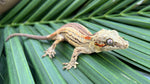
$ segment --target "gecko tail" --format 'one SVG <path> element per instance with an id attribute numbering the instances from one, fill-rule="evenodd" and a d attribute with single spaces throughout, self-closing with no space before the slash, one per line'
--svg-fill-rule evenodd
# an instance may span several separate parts
<path id="1" fill-rule="evenodd" d="M 34 39 L 44 40 L 48 40 L 49 38 L 46 37 L 48 36 L 40 36 L 28 34 L 19 33 L 16 33 L 9 35 L 6 40 L 6 42 L 10 39 L 16 36 L 22 36 Z"/>

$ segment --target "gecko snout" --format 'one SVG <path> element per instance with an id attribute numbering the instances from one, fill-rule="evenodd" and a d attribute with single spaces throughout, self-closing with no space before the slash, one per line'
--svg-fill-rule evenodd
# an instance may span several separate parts
<path id="1" fill-rule="evenodd" d="M 121 49 L 125 49 L 128 48 L 129 44 L 128 41 L 124 41 L 123 45 L 122 45 Z"/>
<path id="2" fill-rule="evenodd" d="M 126 47 L 127 49 L 129 45 L 128 41 L 127 40 L 125 45 Z"/>

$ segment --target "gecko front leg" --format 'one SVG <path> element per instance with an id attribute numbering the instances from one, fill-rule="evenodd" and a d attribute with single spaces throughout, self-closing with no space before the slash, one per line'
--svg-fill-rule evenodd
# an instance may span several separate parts
<path id="1" fill-rule="evenodd" d="M 73 52 L 71 59 L 69 63 L 63 63 L 63 65 L 67 65 L 63 67 L 63 69 L 67 69 L 68 70 L 72 68 L 72 67 L 76 68 L 76 64 L 77 66 L 78 62 L 76 62 L 79 55 L 80 54 L 82 53 L 89 54 L 93 52 L 89 51 L 91 50 L 85 47 L 76 47 Z"/>
<path id="2" fill-rule="evenodd" d="M 55 57 L 56 52 L 55 51 L 56 45 L 65 39 L 64 38 L 62 35 L 57 35 L 57 37 L 53 44 L 45 51 L 44 50 L 45 54 L 41 57 L 44 57 L 48 55 L 49 55 L 50 58 Z"/>

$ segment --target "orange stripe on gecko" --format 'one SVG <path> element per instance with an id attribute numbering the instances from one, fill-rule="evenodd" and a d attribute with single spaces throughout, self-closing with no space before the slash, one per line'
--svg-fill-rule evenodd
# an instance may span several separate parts
<path id="1" fill-rule="evenodd" d="M 106 45 L 104 44 L 98 44 L 96 41 L 95 44 L 96 45 L 100 47 L 102 47 Z"/>
<path id="2" fill-rule="evenodd" d="M 90 40 L 92 38 L 88 36 L 87 36 L 83 38 Z"/>

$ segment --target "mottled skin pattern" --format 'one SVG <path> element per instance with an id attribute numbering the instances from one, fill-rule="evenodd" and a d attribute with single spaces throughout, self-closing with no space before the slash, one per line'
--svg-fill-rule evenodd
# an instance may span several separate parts
<path id="1" fill-rule="evenodd" d="M 99 31 L 94 34 L 91 33 L 87 28 L 80 24 L 76 23 L 69 23 L 67 24 L 66 24 L 57 30 L 53 33 L 49 35 L 45 36 L 39 36 L 26 34 L 18 33 L 13 34 L 9 36 L 8 37 L 6 40 L 7 42 L 11 37 L 18 36 L 25 36 L 29 38 L 35 39 L 46 40 L 50 39 L 55 40 L 51 47 L 46 50 L 44 55 L 41 57 L 44 57 L 48 55 L 51 59 L 56 54 L 55 49 L 56 45 L 60 42 L 65 41 L 69 42 L 71 45 L 75 46 L 75 48 L 72 55 L 71 59 L 69 63 L 62 63 L 66 66 L 63 67 L 63 69 L 67 69 L 67 70 L 72 68 L 72 67 L 76 68 L 76 65 L 79 63 L 76 61 L 79 55 L 79 54 L 83 53 L 86 54 L 90 54 L 95 52 L 98 53 L 104 51 L 106 51 L 118 49 L 125 49 L 129 47 L 128 41 L 126 41 L 121 37 L 119 35 L 117 31 L 113 30 L 107 30 L 103 29 Z"/>

